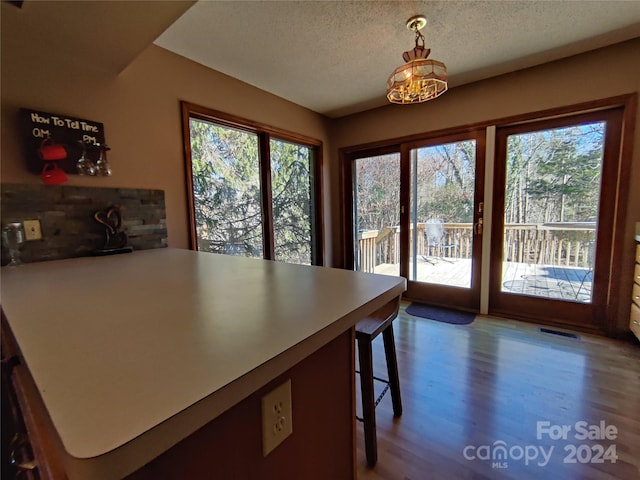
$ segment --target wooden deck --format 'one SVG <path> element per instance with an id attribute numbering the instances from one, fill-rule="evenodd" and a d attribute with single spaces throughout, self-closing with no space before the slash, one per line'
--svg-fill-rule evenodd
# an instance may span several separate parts
<path id="1" fill-rule="evenodd" d="M 505 262 L 503 266 L 503 274 L 502 291 L 516 294 L 586 303 L 591 302 L 592 272 L 586 268 L 566 267 L 510 262 Z M 454 259 L 430 257 L 420 257 L 417 263 L 417 281 L 458 287 L 469 288 L 471 264 L 471 259 Z M 399 264 L 382 264 L 375 267 L 375 273 L 398 276 L 399 272 Z"/>

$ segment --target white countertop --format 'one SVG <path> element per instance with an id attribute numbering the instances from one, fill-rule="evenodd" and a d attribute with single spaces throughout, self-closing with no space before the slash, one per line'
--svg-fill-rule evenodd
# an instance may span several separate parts
<path id="1" fill-rule="evenodd" d="M 69 468 L 84 476 L 101 471 L 95 478 L 119 477 L 130 472 L 202 426 L 355 324 L 358 320 L 403 293 L 406 284 L 402 278 L 173 249 L 157 249 L 116 256 L 73 259 L 2 268 L 1 303 L 9 323 L 66 452 Z M 138 466 L 130 459 L 133 450 L 144 457 Z"/>

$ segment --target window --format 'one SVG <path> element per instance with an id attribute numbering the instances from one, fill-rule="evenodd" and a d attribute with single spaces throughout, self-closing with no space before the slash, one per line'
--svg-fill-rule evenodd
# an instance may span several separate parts
<path id="1" fill-rule="evenodd" d="M 270 156 L 272 192 L 271 198 L 274 228 L 274 243 L 275 259 L 292 263 L 311 264 L 313 247 L 312 236 L 313 213 L 312 202 L 312 189 L 310 171 L 312 163 L 313 149 L 302 145 L 271 138 L 270 143 Z"/>
<path id="2" fill-rule="evenodd" d="M 322 264 L 322 236 L 319 191 L 321 142 L 235 118 L 182 102 L 187 174 L 187 189 L 189 197 L 192 248 L 215 253 L 255 257 L 302 264 Z"/>

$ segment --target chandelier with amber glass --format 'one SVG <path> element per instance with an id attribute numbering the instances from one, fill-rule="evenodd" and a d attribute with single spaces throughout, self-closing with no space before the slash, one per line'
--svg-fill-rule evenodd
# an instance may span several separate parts
<path id="1" fill-rule="evenodd" d="M 416 34 L 414 49 L 404 52 L 403 57 L 405 64 L 395 69 L 387 81 L 387 98 L 391 103 L 406 104 L 419 103 L 436 98 L 447 90 L 447 69 L 444 63 L 429 59 L 430 49 L 425 48 L 425 39 L 420 31 L 427 23 L 425 16 L 419 15 L 411 18 L 407 21 L 407 28 Z"/>

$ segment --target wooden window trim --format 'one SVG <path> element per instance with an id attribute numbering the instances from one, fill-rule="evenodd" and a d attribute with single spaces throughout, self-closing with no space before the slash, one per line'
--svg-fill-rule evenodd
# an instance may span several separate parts
<path id="1" fill-rule="evenodd" d="M 343 235 L 341 248 L 343 268 L 352 269 L 353 252 L 349 252 L 348 236 L 351 230 L 346 227 L 353 223 L 352 212 L 349 212 L 347 206 L 352 204 L 349 198 L 349 182 L 352 177 L 351 163 L 354 158 L 375 154 L 379 151 L 393 150 L 398 151 L 406 145 L 417 142 L 426 142 L 434 138 L 496 126 L 501 128 L 534 123 L 606 110 L 622 109 L 622 119 L 618 171 L 614 184 L 617 192 L 615 205 L 612 214 L 615 218 L 615 228 L 611 244 L 612 253 L 610 259 L 609 272 L 621 271 L 623 265 L 632 261 L 633 252 L 631 247 L 626 248 L 624 231 L 628 214 L 630 185 L 629 179 L 631 171 L 638 99 L 638 93 L 631 93 L 621 95 L 521 114 L 452 127 L 373 142 L 339 148 L 338 154 L 341 195 Z M 607 335 L 616 335 L 620 326 L 617 322 L 622 315 L 620 299 L 631 289 L 632 278 L 627 281 L 610 281 L 606 311 L 602 313 L 604 320 L 600 325 Z"/>
<path id="2" fill-rule="evenodd" d="M 556 118 L 569 117 L 592 112 L 622 108 L 623 112 L 622 138 L 620 148 L 620 165 L 618 186 L 619 192 L 616 208 L 617 219 L 625 219 L 630 182 L 620 181 L 629 178 L 631 168 L 637 104 L 637 93 L 632 93 L 582 103 L 563 106 L 468 124 L 378 141 L 338 148 L 340 183 L 340 190 L 342 210 L 341 215 L 343 228 L 342 249 L 342 268 L 350 268 L 353 252 L 349 253 L 346 223 L 349 219 L 353 223 L 352 212 L 348 211 L 347 205 L 352 204 L 352 199 L 348 198 L 350 186 L 349 182 L 352 177 L 351 161 L 362 156 L 370 156 L 392 151 L 400 151 L 402 145 L 429 142 L 434 139 L 486 129 L 491 126 L 504 127 L 550 120 Z M 614 251 L 619 252 L 623 249 L 624 239 L 618 226 L 613 244 Z M 613 263 L 619 267 L 623 264 L 623 255 L 614 255 Z M 612 295 L 618 292 L 619 288 L 615 285 L 612 289 Z"/>
<path id="3" fill-rule="evenodd" d="M 399 150 L 401 144 L 427 141 L 434 138 L 474 131 L 492 126 L 503 127 L 568 116 L 572 116 L 595 111 L 612 109 L 618 107 L 623 107 L 625 112 L 624 119 L 625 126 L 631 124 L 631 130 L 623 132 L 632 137 L 637 100 L 637 94 L 633 93 L 580 103 L 536 111 L 528 113 L 496 118 L 478 122 L 456 126 L 399 137 L 339 148 L 341 158 L 350 154 L 356 154 L 360 156 L 362 152 L 370 151 L 374 152 L 378 149 L 382 149 L 396 146 Z M 623 136 L 628 139 L 627 135 Z"/>
<path id="4" fill-rule="evenodd" d="M 209 122 L 222 126 L 241 130 L 258 135 L 259 145 L 261 198 L 263 218 L 263 228 L 267 235 L 263 235 L 264 259 L 274 259 L 274 236 L 271 199 L 270 151 L 270 139 L 272 138 L 302 145 L 311 149 L 311 158 L 312 166 L 310 170 L 313 208 L 311 214 L 313 232 L 312 239 L 312 264 L 317 265 L 324 265 L 324 248 L 323 185 L 322 177 L 323 167 L 322 163 L 323 155 L 322 142 L 314 138 L 261 123 L 185 101 L 180 101 L 181 111 L 186 182 L 190 249 L 197 250 L 197 238 L 193 184 L 189 122 L 191 118 Z"/>

